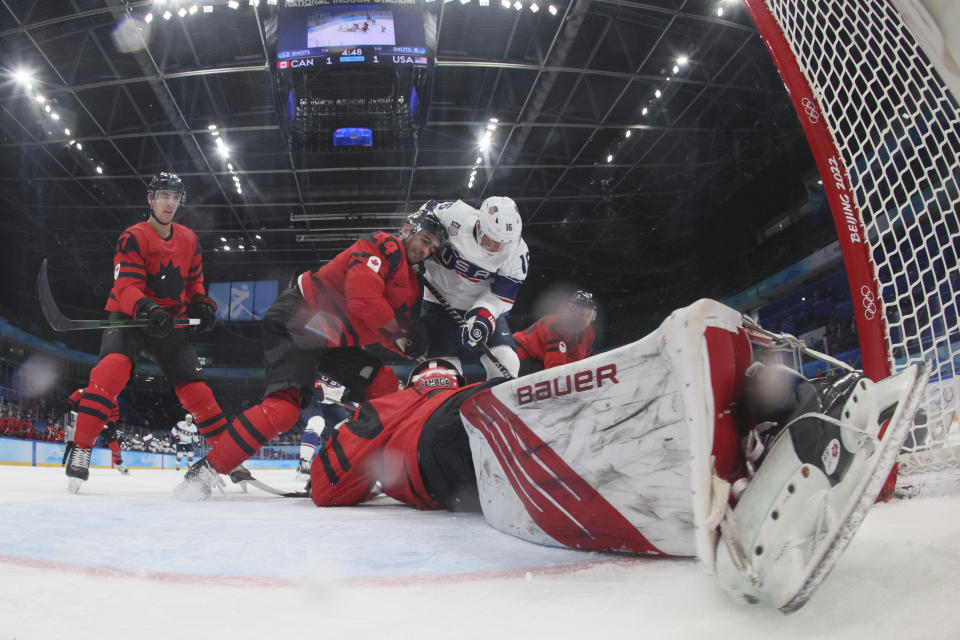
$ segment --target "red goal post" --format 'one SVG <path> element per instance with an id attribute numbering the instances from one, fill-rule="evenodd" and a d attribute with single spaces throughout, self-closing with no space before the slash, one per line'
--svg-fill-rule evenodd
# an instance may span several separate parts
<path id="1" fill-rule="evenodd" d="M 743 0 L 777 66 L 804 129 L 827 194 L 849 281 L 865 375 L 877 380 L 920 360 L 930 362 L 933 372 L 925 401 L 926 422 L 909 435 L 900 463 L 901 471 L 960 462 L 957 398 L 960 393 L 960 328 L 958 322 L 960 279 L 960 108 L 890 1 L 874 0 Z"/>

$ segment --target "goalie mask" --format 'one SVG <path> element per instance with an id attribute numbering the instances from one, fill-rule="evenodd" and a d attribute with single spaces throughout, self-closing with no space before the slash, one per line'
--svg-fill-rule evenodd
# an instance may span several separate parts
<path id="1" fill-rule="evenodd" d="M 465 380 L 454 365 L 448 361 L 441 359 L 429 359 L 415 366 L 409 376 L 405 388 L 414 387 L 420 392 L 425 393 L 437 389 L 455 389 L 465 385 Z"/>
<path id="2" fill-rule="evenodd" d="M 512 199 L 505 197 L 490 197 L 482 202 L 477 223 L 474 230 L 475 239 L 488 253 L 497 253 L 506 249 L 508 245 L 517 241 L 521 238 L 522 222 L 516 206 Z"/>

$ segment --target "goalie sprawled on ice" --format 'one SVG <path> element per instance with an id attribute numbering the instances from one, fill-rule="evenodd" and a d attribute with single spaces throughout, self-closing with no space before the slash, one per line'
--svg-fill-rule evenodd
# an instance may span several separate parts
<path id="1" fill-rule="evenodd" d="M 790 341 L 749 325 L 737 311 L 704 299 L 674 313 L 646 338 L 603 354 L 510 381 L 463 386 L 462 377 L 439 359 L 415 367 L 406 390 L 366 402 L 315 457 L 311 471 L 311 495 L 318 506 L 355 504 L 367 498 L 376 480 L 388 495 L 420 509 L 480 509 L 493 527 L 532 542 L 582 549 L 697 557 L 733 597 L 752 603 L 766 602 L 788 613 L 802 606 L 836 561 L 876 497 L 916 411 L 923 389 L 924 371 L 916 366 L 876 384 L 852 370 L 810 382 L 782 365 L 755 363 L 751 342 L 770 348 Z"/>

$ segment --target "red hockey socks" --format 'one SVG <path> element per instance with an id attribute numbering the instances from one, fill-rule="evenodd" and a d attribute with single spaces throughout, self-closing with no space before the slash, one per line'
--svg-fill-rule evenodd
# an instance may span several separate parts
<path id="1" fill-rule="evenodd" d="M 250 457 L 261 447 L 277 435 L 286 431 L 295 425 L 299 416 L 299 407 L 300 394 L 296 389 L 287 390 L 270 394 L 263 402 L 248 409 L 226 426 L 226 433 L 212 449 L 207 458 L 209 462 L 217 472 L 226 474 Z"/>
<path id="2" fill-rule="evenodd" d="M 77 410 L 77 424 L 75 436 L 76 446 L 83 448 L 92 448 L 95 441 L 116 406 L 116 397 L 123 389 L 129 379 L 133 363 L 123 354 L 113 353 L 106 356 L 92 369 L 89 382 L 82 395 Z"/>
<path id="3" fill-rule="evenodd" d="M 193 415 L 199 434 L 205 438 L 212 448 L 227 430 L 227 420 L 208 385 L 201 381 L 193 381 L 176 386 L 174 390 L 183 408 Z"/>
<path id="4" fill-rule="evenodd" d="M 367 387 L 363 399 L 368 400 L 399 391 L 399 381 L 393 370 L 387 366 L 383 366 Z"/>
<path id="5" fill-rule="evenodd" d="M 113 440 L 108 443 L 108 446 L 111 451 L 112 457 L 112 461 L 114 465 L 122 464 L 122 455 L 121 451 L 120 444 L 117 440 Z"/>

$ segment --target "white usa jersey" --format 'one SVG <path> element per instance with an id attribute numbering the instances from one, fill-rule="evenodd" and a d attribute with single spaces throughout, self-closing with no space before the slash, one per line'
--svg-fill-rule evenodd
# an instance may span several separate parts
<path id="1" fill-rule="evenodd" d="M 316 379 L 314 385 L 315 395 L 318 389 L 322 391 L 322 395 L 321 404 L 335 404 L 340 402 L 345 390 L 343 386 L 338 382 L 326 376 L 321 376 Z"/>
<path id="2" fill-rule="evenodd" d="M 425 262 L 428 279 L 455 309 L 466 311 L 478 307 L 486 308 L 495 317 L 511 309 L 529 270 L 529 254 L 527 246 L 523 239 L 508 246 L 506 250 L 498 253 L 491 253 L 482 248 L 473 234 L 480 212 L 462 201 L 423 205 L 437 214 L 449 235 L 448 241 Z M 427 289 L 424 293 L 424 299 L 435 303 L 439 302 Z"/>
<path id="3" fill-rule="evenodd" d="M 177 443 L 183 445 L 192 444 L 198 441 L 199 437 L 197 427 L 195 423 L 187 424 L 187 421 L 179 421 L 171 430 L 173 437 Z"/>

